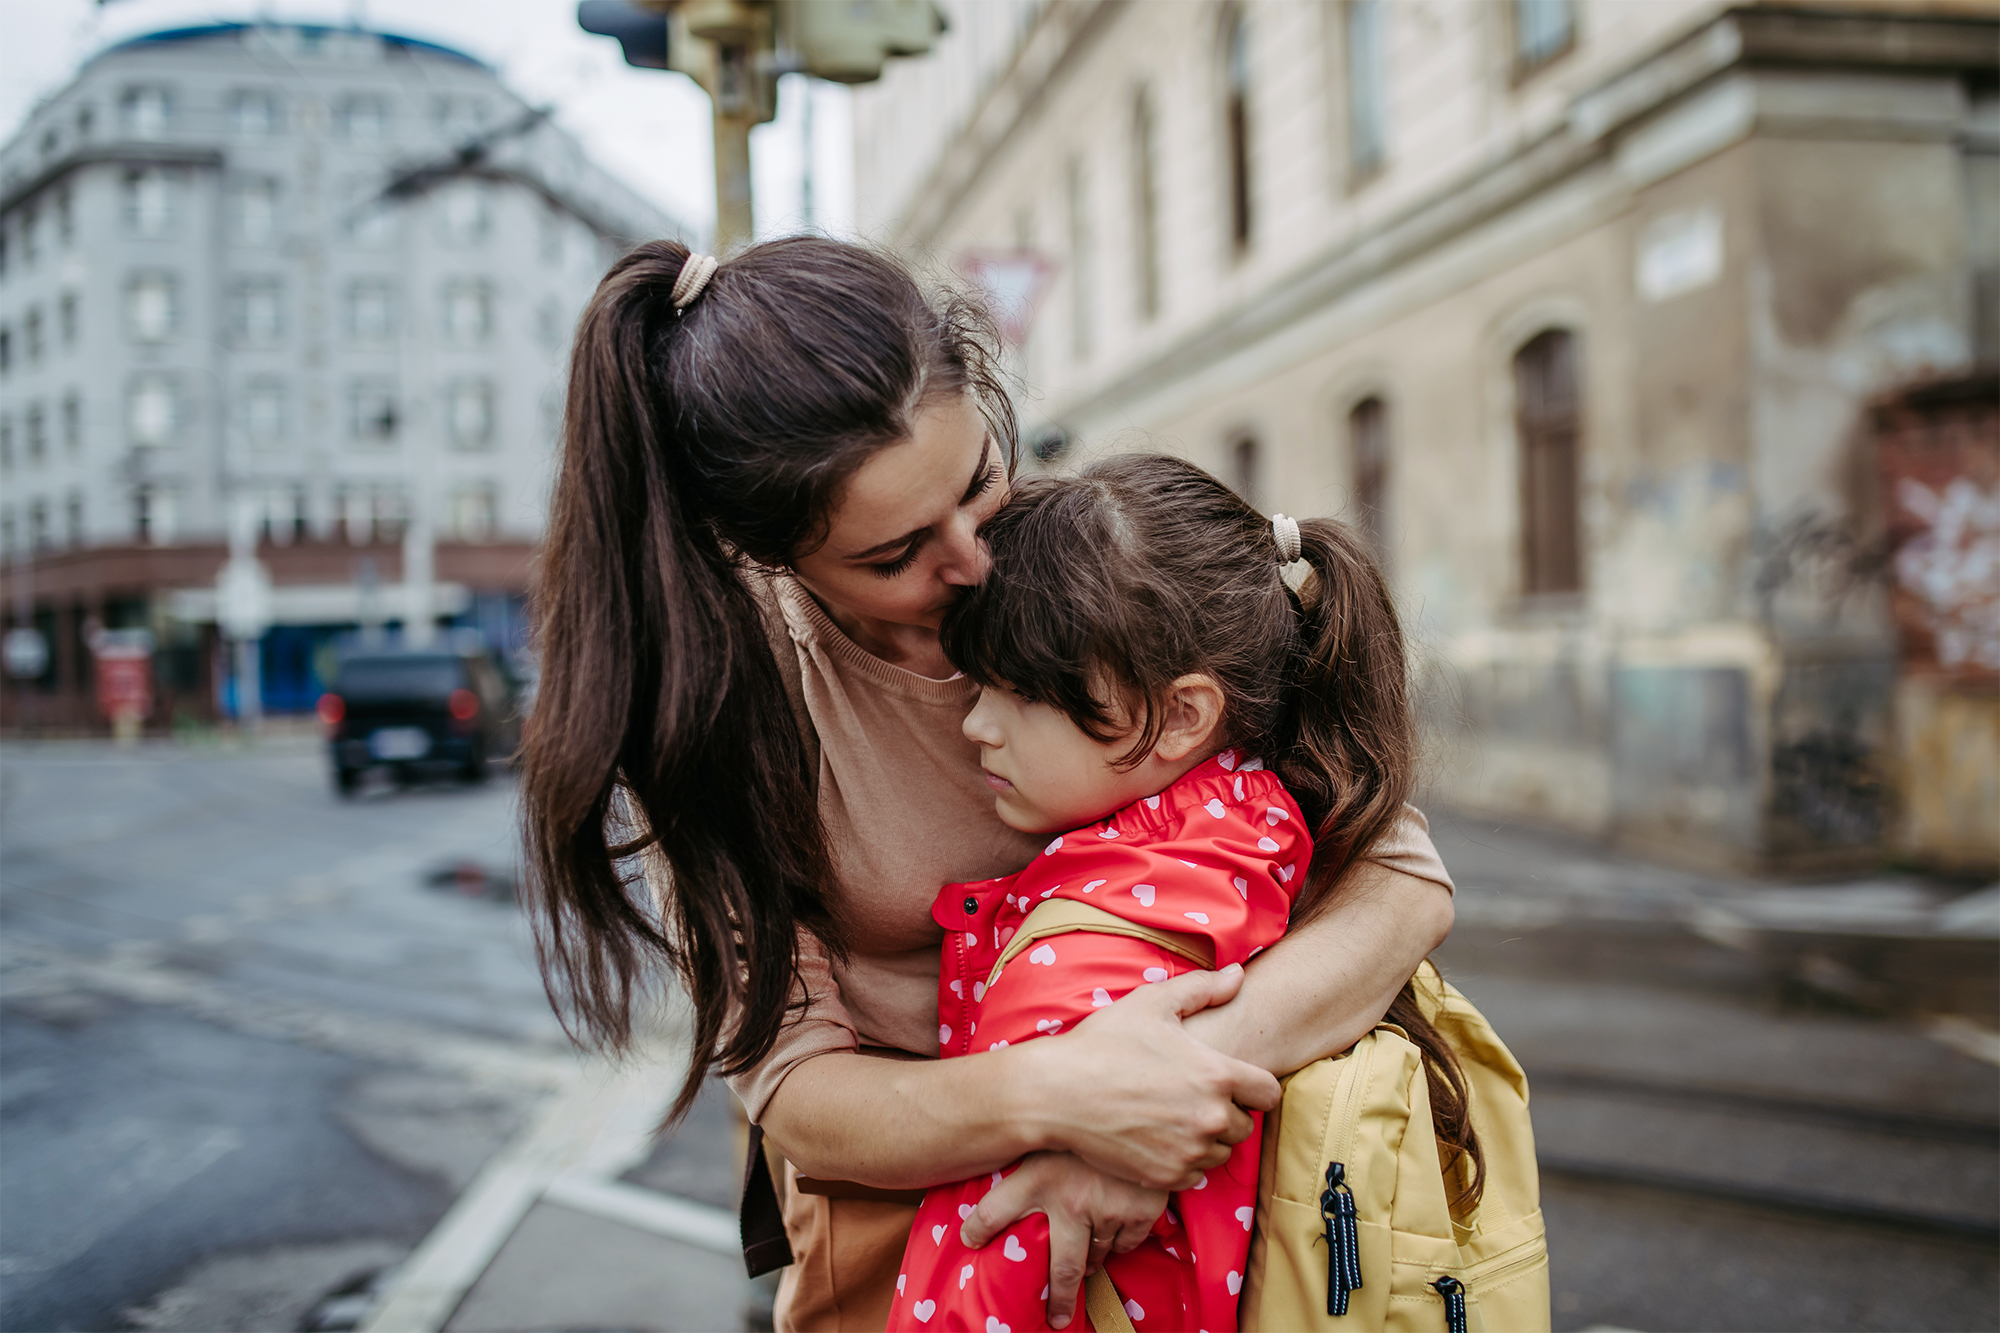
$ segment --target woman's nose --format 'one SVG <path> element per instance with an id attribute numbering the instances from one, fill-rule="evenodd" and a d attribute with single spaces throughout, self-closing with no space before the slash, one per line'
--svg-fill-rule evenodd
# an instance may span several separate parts
<path id="1" fill-rule="evenodd" d="M 992 565 L 990 547 L 979 537 L 977 526 L 970 514 L 961 513 L 954 519 L 944 536 L 942 544 L 944 557 L 938 568 L 939 577 L 947 583 L 956 586 L 974 586 L 985 578 Z"/>

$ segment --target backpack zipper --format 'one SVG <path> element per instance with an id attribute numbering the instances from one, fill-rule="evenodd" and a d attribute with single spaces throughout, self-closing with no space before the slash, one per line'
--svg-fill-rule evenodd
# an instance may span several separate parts
<path id="1" fill-rule="evenodd" d="M 1325 1170 L 1326 1187 L 1319 1201 L 1329 1252 L 1327 1310 L 1329 1316 L 1344 1316 L 1348 1311 L 1350 1293 L 1363 1286 L 1359 1262 L 1357 1209 L 1353 1195 L 1346 1183 L 1344 1163 L 1330 1161 Z"/>
<path id="2" fill-rule="evenodd" d="M 1446 1313 L 1448 1333 L 1466 1333 L 1467 1323 L 1464 1284 L 1448 1274 L 1438 1278 L 1431 1284 L 1444 1300 Z"/>

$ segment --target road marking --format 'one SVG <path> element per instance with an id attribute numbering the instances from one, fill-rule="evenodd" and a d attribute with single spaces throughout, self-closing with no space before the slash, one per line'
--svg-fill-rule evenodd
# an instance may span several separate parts
<path id="1" fill-rule="evenodd" d="M 552 1180 L 541 1196 L 548 1202 L 644 1230 L 666 1238 L 732 1256 L 741 1254 L 742 1244 L 737 1215 L 723 1209 L 614 1180 L 601 1180 L 582 1173 L 570 1173 Z"/>

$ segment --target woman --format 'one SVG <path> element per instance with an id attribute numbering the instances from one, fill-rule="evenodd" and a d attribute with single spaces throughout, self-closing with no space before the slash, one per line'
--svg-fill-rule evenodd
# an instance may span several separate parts
<path id="1" fill-rule="evenodd" d="M 673 1113 L 682 1113 L 713 1064 L 787 1159 L 786 1224 L 796 1258 L 778 1296 L 780 1329 L 882 1327 L 914 1205 L 889 1193 L 977 1175 L 1033 1154 L 965 1223 L 975 1247 L 1029 1211 L 1048 1214 L 1051 1238 L 1050 1323 L 1067 1324 L 1085 1268 L 1141 1241 L 1172 1190 L 1220 1162 L 1278 1096 L 1274 1077 L 1353 1043 L 1450 927 L 1449 881 L 1413 809 L 1331 887 L 1332 906 L 1258 958 L 1246 974 L 1194 974 L 1137 992 L 1059 1037 L 951 1061 L 935 1061 L 939 930 L 928 911 L 939 885 L 1018 871 L 1040 844 L 1001 825 L 961 722 L 978 691 L 945 663 L 936 632 L 948 606 L 988 570 L 977 529 L 1004 498 L 1013 424 L 982 313 L 960 300 L 932 304 L 898 265 L 861 247 L 806 237 L 754 246 L 718 269 L 670 241 L 639 246 L 611 269 L 582 319 L 573 353 L 564 450 L 539 588 L 542 684 L 525 764 L 524 799 L 543 965 L 559 1008 L 582 1034 L 614 1048 L 630 1038 L 632 1004 L 667 967 L 692 997 L 695 1054 Z M 657 870 L 652 893 L 619 872 L 618 859 L 643 848 Z"/>

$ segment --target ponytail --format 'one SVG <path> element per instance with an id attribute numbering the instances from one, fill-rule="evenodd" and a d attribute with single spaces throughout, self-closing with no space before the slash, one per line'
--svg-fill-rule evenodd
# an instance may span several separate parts
<path id="1" fill-rule="evenodd" d="M 692 1055 L 668 1122 L 686 1114 L 711 1064 L 725 1074 L 745 1072 L 767 1056 L 794 1005 L 802 930 L 840 956 L 832 863 L 807 757 L 752 583 L 817 542 L 842 483 L 875 451 L 908 436 L 911 414 L 934 393 L 974 391 L 989 403 L 981 330 L 958 305 L 935 311 L 899 266 L 865 249 L 814 237 L 755 246 L 717 270 L 699 301 L 678 312 L 671 297 L 689 251 L 665 240 L 636 247 L 610 270 L 581 318 L 572 354 L 561 462 L 534 599 L 542 683 L 524 748 L 522 798 L 537 954 L 551 999 L 571 1036 L 617 1051 L 631 1044 L 634 1007 L 671 971 L 693 1004 Z"/>
<path id="2" fill-rule="evenodd" d="M 1391 595 L 1372 555 L 1354 530 L 1329 518 L 1299 522 L 1300 556 L 1312 571 L 1297 593 L 1301 628 L 1288 711 L 1289 744 L 1275 766 L 1316 831 L 1307 885 L 1295 906 L 1294 921 L 1308 920 L 1329 905 L 1334 887 L 1352 865 L 1396 820 L 1411 791 L 1416 748 L 1403 636 Z M 1422 1053 L 1435 1135 L 1466 1180 L 1453 1205 L 1462 1210 L 1476 1205 L 1483 1191 L 1485 1158 L 1470 1116 L 1469 1088 L 1459 1059 L 1425 1012 L 1412 979 L 1394 998 L 1384 1018 L 1402 1029 Z"/>

